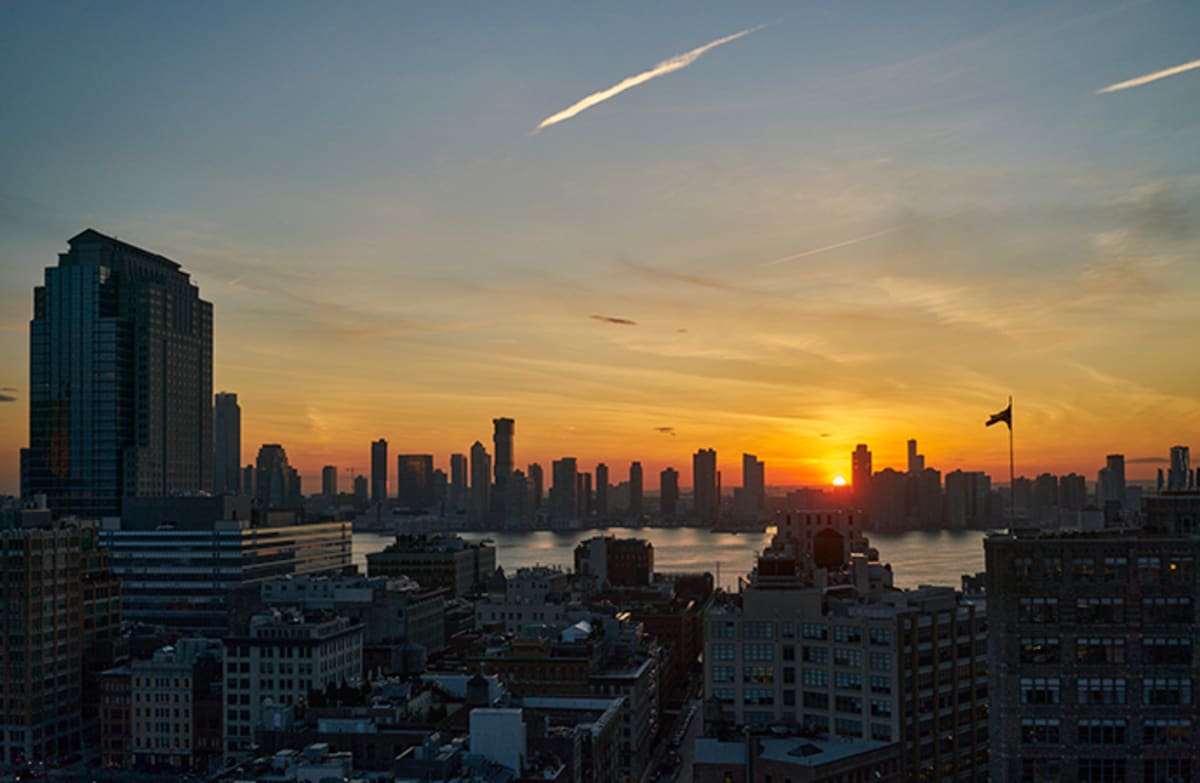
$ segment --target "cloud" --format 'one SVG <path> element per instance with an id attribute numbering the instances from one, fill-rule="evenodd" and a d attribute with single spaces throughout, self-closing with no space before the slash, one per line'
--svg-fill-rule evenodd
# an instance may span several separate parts
<path id="1" fill-rule="evenodd" d="M 0 392 L 13 392 L 17 391 L 17 387 L 8 386 L 0 387 Z"/>
<path id="2" fill-rule="evenodd" d="M 17 398 L 13 396 L 6 394 L 0 394 L 0 403 L 4 403 L 15 402 Z"/>
<path id="3" fill-rule="evenodd" d="M 1166 457 L 1148 456 L 1144 457 L 1126 458 L 1125 461 L 1126 464 L 1166 464 L 1171 461 Z"/>
<path id="4" fill-rule="evenodd" d="M 1096 90 L 1095 95 L 1115 92 L 1151 83 L 1175 75 L 1200 68 L 1200 60 L 1195 60 L 1190 62 L 1114 84 Z"/>
<path id="5" fill-rule="evenodd" d="M 664 434 L 675 436 L 676 434 L 675 428 L 671 426 L 661 426 L 653 428 L 655 431 Z"/>
<path id="6" fill-rule="evenodd" d="M 580 113 L 627 90 L 645 83 L 653 79 L 688 67 L 708 51 L 762 29 L 765 25 L 759 25 L 715 40 L 682 54 L 677 55 L 659 63 L 648 70 L 627 78 L 604 90 L 588 95 L 565 109 L 551 115 L 540 122 L 534 132 L 536 132 L 574 117 Z"/>
<path id="7" fill-rule="evenodd" d="M 637 325 L 637 322 L 632 320 L 618 317 L 600 315 L 596 314 L 591 314 L 589 318 L 603 323 L 632 326 Z"/>
<path id="8" fill-rule="evenodd" d="M 874 239 L 894 232 L 895 228 L 874 232 L 840 242 L 804 251 L 800 253 L 779 258 L 762 263 L 766 266 L 775 265 L 819 254 Z"/>

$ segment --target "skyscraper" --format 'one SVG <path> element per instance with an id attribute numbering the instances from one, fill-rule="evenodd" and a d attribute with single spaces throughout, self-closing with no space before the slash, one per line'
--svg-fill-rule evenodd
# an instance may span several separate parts
<path id="1" fill-rule="evenodd" d="M 508 479 L 514 469 L 514 439 L 515 423 L 513 419 L 507 418 L 497 418 L 493 420 L 494 430 L 493 438 L 494 446 L 494 473 L 495 495 L 502 496 Z"/>
<path id="2" fill-rule="evenodd" d="M 755 511 L 762 511 L 765 507 L 765 464 L 754 455 L 743 453 L 743 465 L 742 492 L 749 507 Z"/>
<path id="3" fill-rule="evenodd" d="M 433 470 L 433 456 L 428 454 L 416 455 L 397 455 L 397 499 L 402 507 L 411 510 L 421 510 L 430 508 L 434 502 Z"/>
<path id="4" fill-rule="evenodd" d="M 1111 454 L 1106 456 L 1106 466 L 1098 473 L 1097 488 L 1097 502 L 1102 508 L 1109 504 L 1114 504 L 1118 507 L 1124 506 L 1125 494 L 1125 473 L 1124 456 L 1120 454 Z"/>
<path id="5" fill-rule="evenodd" d="M 335 498 L 338 494 L 338 479 L 336 466 L 328 465 L 323 467 L 322 472 L 322 493 L 325 498 Z"/>
<path id="6" fill-rule="evenodd" d="M 484 529 L 491 506 L 491 488 L 492 460 L 483 444 L 477 440 L 470 449 L 470 475 L 471 479 L 469 491 L 468 514 L 468 522 L 477 529 Z"/>
<path id="7" fill-rule="evenodd" d="M 264 508 L 278 508 L 302 504 L 300 478 L 296 470 L 290 466 L 284 447 L 279 444 L 264 444 L 259 450 L 256 462 L 255 473 L 257 483 L 255 496 Z"/>
<path id="8" fill-rule="evenodd" d="M 381 438 L 371 443 L 371 503 L 378 504 L 385 502 L 388 495 L 388 483 L 387 479 L 388 465 L 388 444 L 385 439 Z"/>
<path id="9" fill-rule="evenodd" d="M 454 510 L 465 510 L 467 499 L 468 475 L 468 461 L 466 455 L 459 453 L 451 454 L 450 461 L 451 472 L 450 476 L 448 506 Z"/>
<path id="10" fill-rule="evenodd" d="M 911 476 L 917 476 L 924 470 L 925 464 L 924 455 L 917 453 L 917 443 L 916 439 L 910 439 L 907 443 L 907 474 Z"/>
<path id="11" fill-rule="evenodd" d="M 1185 446 L 1173 446 L 1170 450 L 1170 466 L 1168 474 L 1167 490 L 1182 490 L 1191 489 L 1191 478 L 1189 448 Z"/>
<path id="12" fill-rule="evenodd" d="M 595 472 L 595 511 L 599 516 L 604 517 L 608 514 L 608 501 L 609 475 L 607 465 L 603 463 L 597 465 Z"/>
<path id="13" fill-rule="evenodd" d="M 92 517 L 119 515 L 124 496 L 155 496 L 209 489 L 213 486 L 212 367 L 212 309 L 176 262 L 88 229 L 69 240 L 70 251 L 60 254 L 58 266 L 45 269 L 45 284 L 34 289 L 34 316 L 30 325 L 30 443 L 21 455 L 23 496 L 45 494 L 54 512 Z"/>
<path id="14" fill-rule="evenodd" d="M 643 492 L 644 486 L 643 471 L 642 464 L 636 461 L 631 463 L 629 475 L 629 515 L 635 519 L 639 517 L 643 514 Z"/>
<path id="15" fill-rule="evenodd" d="M 220 392 L 216 394 L 213 415 L 213 435 L 214 447 L 213 470 L 214 477 L 213 490 L 216 494 L 241 492 L 241 413 L 236 393 Z M 252 491 L 247 486 L 246 491 Z"/>
<path id="16" fill-rule="evenodd" d="M 550 491 L 550 513 L 552 522 L 561 524 L 577 518 L 578 507 L 577 486 L 577 460 L 571 456 L 552 462 L 552 485 Z"/>
<path id="17" fill-rule="evenodd" d="M 678 509 L 679 489 L 679 473 L 673 468 L 668 467 L 660 473 L 660 515 L 665 519 L 671 519 L 675 517 Z"/>
<path id="18" fill-rule="evenodd" d="M 872 473 L 872 454 L 866 444 L 858 444 L 852 454 L 852 488 L 857 504 L 860 508 L 866 508 L 869 502 L 870 484 Z"/>
<path id="19" fill-rule="evenodd" d="M 527 471 L 533 505 L 535 509 L 541 508 L 544 496 L 544 472 L 542 466 L 538 463 L 532 463 L 527 466 Z"/>
<path id="20" fill-rule="evenodd" d="M 718 518 L 719 504 L 717 478 L 716 453 L 714 449 L 700 449 L 693 455 L 693 493 L 694 515 L 699 524 L 715 524 Z"/>

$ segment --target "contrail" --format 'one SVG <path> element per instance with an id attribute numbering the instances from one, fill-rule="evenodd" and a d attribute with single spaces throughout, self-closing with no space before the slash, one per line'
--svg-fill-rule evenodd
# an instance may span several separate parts
<path id="1" fill-rule="evenodd" d="M 639 74 L 629 77 L 606 89 L 587 96 L 561 111 L 546 118 L 539 123 L 534 132 L 538 131 L 574 117 L 580 113 L 627 90 L 661 76 L 687 67 L 710 50 L 755 32 L 768 25 L 756 26 L 716 40 L 679 55 L 670 58 Z"/>
<path id="2" fill-rule="evenodd" d="M 808 250 L 800 253 L 779 258 L 763 263 L 764 266 L 775 265 L 803 258 L 863 242 L 892 233 L 896 229 L 886 229 L 833 244 Z"/>
<path id="3" fill-rule="evenodd" d="M 1196 60 L 1170 68 L 1104 87 L 1095 91 L 1096 95 L 1119 91 L 1139 86 L 1192 70 L 1200 68 L 1200 60 Z"/>

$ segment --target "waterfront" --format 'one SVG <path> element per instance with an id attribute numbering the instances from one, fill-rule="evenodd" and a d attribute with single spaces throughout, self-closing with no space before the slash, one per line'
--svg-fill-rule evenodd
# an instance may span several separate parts
<path id="1" fill-rule="evenodd" d="M 770 541 L 771 533 L 717 533 L 698 528 L 609 528 L 558 532 L 546 531 L 484 533 L 477 531 L 460 533 L 467 540 L 491 539 L 497 548 L 497 563 L 507 571 L 520 567 L 541 564 L 573 568 L 573 551 L 578 542 L 597 535 L 610 535 L 650 539 L 654 546 L 655 570 L 661 572 L 708 571 L 716 573 L 719 565 L 721 586 L 734 590 L 738 576 L 747 573 L 753 566 L 755 557 Z M 881 561 L 892 564 L 897 587 L 914 587 L 922 583 L 959 586 L 961 575 L 982 572 L 984 567 L 983 540 L 985 533 L 981 531 L 915 531 L 903 533 L 869 533 L 868 538 L 880 554 Z M 366 554 L 384 549 L 395 537 L 386 534 L 355 532 L 353 539 L 353 560 L 365 572 Z"/>

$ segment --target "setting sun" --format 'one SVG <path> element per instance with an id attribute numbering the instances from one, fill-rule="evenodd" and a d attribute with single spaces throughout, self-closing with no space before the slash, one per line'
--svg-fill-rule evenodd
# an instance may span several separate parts
<path id="1" fill-rule="evenodd" d="M 836 476 L 833 480 L 833 485 L 839 487 L 844 487 L 847 483 L 845 478 L 841 476 Z"/>

